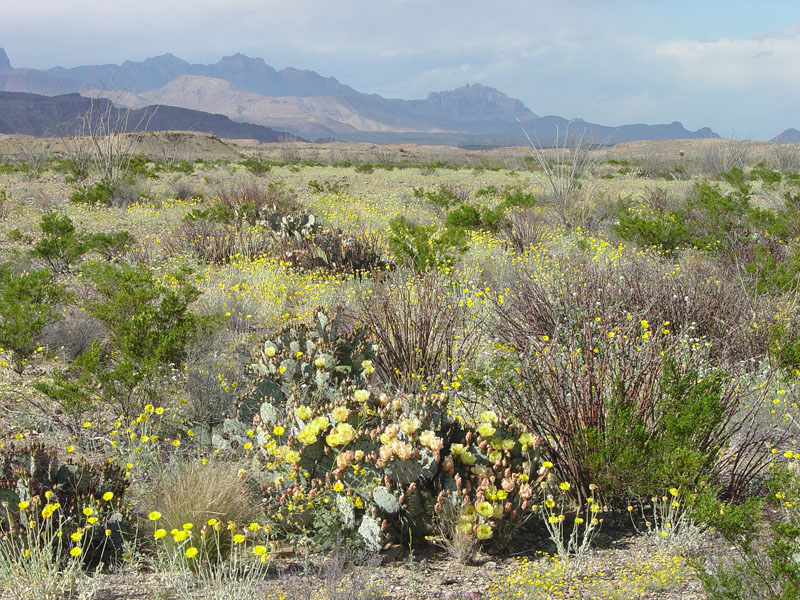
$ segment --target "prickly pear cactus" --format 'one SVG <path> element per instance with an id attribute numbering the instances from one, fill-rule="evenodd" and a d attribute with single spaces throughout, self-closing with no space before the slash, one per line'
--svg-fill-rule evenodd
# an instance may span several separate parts
<path id="1" fill-rule="evenodd" d="M 57 506 L 51 513 L 59 520 L 62 531 L 70 535 L 80 528 L 84 560 L 93 565 L 115 560 L 123 545 L 123 538 L 132 519 L 124 499 L 129 484 L 125 472 L 114 464 L 83 462 L 60 462 L 56 451 L 38 443 L 19 446 L 13 444 L 0 449 L 0 500 L 7 504 L 0 519 L 0 532 L 16 532 L 50 511 L 46 508 Z"/>

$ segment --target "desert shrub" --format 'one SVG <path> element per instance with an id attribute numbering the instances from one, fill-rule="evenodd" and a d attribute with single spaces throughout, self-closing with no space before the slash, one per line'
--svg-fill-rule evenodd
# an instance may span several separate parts
<path id="1" fill-rule="evenodd" d="M 117 259 L 124 255 L 136 242 L 134 236 L 127 231 L 116 231 L 118 232 L 91 234 L 89 240 L 93 249 L 99 253 L 105 260 L 110 261 Z"/>
<path id="2" fill-rule="evenodd" d="M 9 215 L 10 211 L 10 199 L 5 189 L 0 188 L 0 220 L 4 220 Z"/>
<path id="3" fill-rule="evenodd" d="M 265 175 L 271 171 L 273 164 L 271 161 L 262 160 L 254 157 L 250 157 L 239 162 L 239 164 L 246 168 L 251 173 L 254 175 L 259 176 Z"/>
<path id="4" fill-rule="evenodd" d="M 733 243 L 749 234 L 746 222 L 749 205 L 746 191 L 739 190 L 725 194 L 717 187 L 707 182 L 697 183 L 692 192 L 681 207 L 665 212 L 654 210 L 645 210 L 624 206 L 617 214 L 618 222 L 613 229 L 620 237 L 642 246 L 659 246 L 669 251 L 681 247 L 692 246 L 713 252 L 726 251 Z"/>
<path id="5" fill-rule="evenodd" d="M 452 266 L 458 254 L 463 254 L 467 249 L 467 237 L 465 231 L 461 228 L 439 228 L 434 225 L 428 226 L 418 224 L 411 221 L 401 214 L 390 219 L 388 245 L 398 265 L 410 267 L 417 274 L 438 269 L 448 268 Z"/>
<path id="6" fill-rule="evenodd" d="M 92 247 L 92 240 L 87 236 L 76 231 L 71 219 L 66 215 L 51 212 L 43 215 L 40 225 L 40 229 L 44 235 L 35 244 L 32 249 L 32 255 L 45 261 L 54 273 L 63 273 L 67 271 L 85 255 Z"/>
<path id="7" fill-rule="evenodd" d="M 164 245 L 170 253 L 182 255 L 186 253 L 192 253 L 200 260 L 213 264 L 226 264 L 235 257 L 253 259 L 271 252 L 274 247 L 274 237 L 262 227 L 237 227 L 226 225 L 221 225 L 200 221 L 186 222 L 163 239 Z"/>
<path id="8" fill-rule="evenodd" d="M 371 163 L 366 162 L 364 163 L 360 163 L 354 167 L 354 171 L 358 173 L 362 173 L 367 174 L 373 173 L 375 168 Z"/>
<path id="9" fill-rule="evenodd" d="M 454 381 L 459 381 L 462 370 L 469 366 L 481 340 L 483 318 L 470 307 L 470 299 L 455 286 L 450 287 L 433 273 L 407 282 L 393 279 L 376 286 L 375 292 L 361 301 L 359 318 L 379 345 L 380 351 L 375 360 L 375 367 L 380 380 L 403 392 L 438 391 L 449 388 Z"/>
<path id="10" fill-rule="evenodd" d="M 17 273 L 11 263 L 2 263 L 0 267 L 0 347 L 11 351 L 11 366 L 18 373 L 22 373 L 28 361 L 38 347 L 40 335 L 47 324 L 59 318 L 58 306 L 66 297 L 64 288 L 56 283 L 54 276 L 50 271 L 43 269 Z"/>
<path id="11" fill-rule="evenodd" d="M 773 517 L 765 527 L 761 526 L 764 504 L 763 498 L 752 498 L 743 504 L 721 503 L 710 493 L 702 494 L 696 502 L 693 513 L 694 518 L 714 528 L 734 551 L 710 557 L 695 558 L 691 563 L 710 598 L 717 600 L 732 600 L 748 598 L 786 599 L 797 597 L 800 592 L 800 566 L 797 560 L 797 550 L 800 545 L 800 513 L 797 508 L 797 502 L 800 497 L 800 485 L 793 458 L 776 460 L 773 466 L 769 483 L 769 501 L 772 505 Z"/>
<path id="12" fill-rule="evenodd" d="M 38 385 L 38 389 L 57 401 L 68 412 L 74 413 L 90 408 L 96 400 L 103 401 L 128 418 L 137 415 L 141 406 L 159 395 L 159 379 L 182 364 L 188 345 L 211 326 L 212 318 L 198 315 L 189 310 L 189 305 L 198 298 L 199 292 L 189 281 L 189 271 L 173 272 L 165 284 L 157 281 L 155 272 L 143 265 L 133 267 L 123 264 L 117 265 L 94 263 L 85 270 L 94 285 L 96 296 L 85 303 L 87 313 L 102 323 L 106 330 L 106 348 L 97 341 L 74 361 L 67 371 L 57 372 L 52 380 Z"/>
<path id="13" fill-rule="evenodd" d="M 501 230 L 504 236 L 509 242 L 516 253 L 522 254 L 534 246 L 540 245 L 544 240 L 551 230 L 546 221 L 532 209 L 511 211 L 505 220 Z"/>
<path id="14" fill-rule="evenodd" d="M 775 171 L 768 168 L 764 162 L 760 162 L 750 170 L 749 177 L 752 179 L 758 179 L 762 181 L 766 187 L 774 189 L 782 180 L 782 175 L 780 171 Z"/>
<path id="15" fill-rule="evenodd" d="M 69 197 L 71 202 L 77 204 L 84 204 L 92 206 L 101 205 L 110 206 L 116 189 L 110 181 L 103 179 L 89 186 L 77 188 Z"/>
<path id="16" fill-rule="evenodd" d="M 197 197 L 194 187 L 191 183 L 185 180 L 180 180 L 174 184 L 172 194 L 171 196 L 175 199 L 185 201 Z"/>
<path id="17" fill-rule="evenodd" d="M 502 205 L 492 209 L 485 206 L 478 206 L 466 203 L 462 203 L 455 208 L 450 210 L 445 220 L 445 227 L 454 229 L 458 228 L 480 230 L 484 230 L 492 232 L 496 232 L 505 224 L 505 210 Z"/>
<path id="18" fill-rule="evenodd" d="M 225 418 L 234 414 L 237 400 L 240 396 L 239 385 L 247 379 L 242 364 L 232 356 L 212 354 L 195 358 L 187 368 L 185 386 L 188 402 L 185 408 L 185 416 L 195 432 L 207 432 L 210 443 L 210 432 L 222 424 Z M 210 350 L 207 348 L 199 348 L 190 354 L 194 355 Z"/>
<path id="19" fill-rule="evenodd" d="M 308 186 L 315 194 L 325 194 L 336 195 L 346 193 L 349 187 L 349 184 L 346 179 L 330 179 L 328 180 L 311 180 L 308 182 Z M 352 166 L 349 162 L 344 166 Z"/>
<path id="20" fill-rule="evenodd" d="M 728 493 L 740 495 L 763 470 L 767 442 L 780 434 L 772 428 L 751 428 L 763 391 L 751 391 L 734 377 L 724 376 L 709 353 L 714 349 L 698 336 L 698 325 L 680 316 L 681 304 L 688 308 L 692 304 L 674 294 L 665 308 L 673 308 L 680 318 L 675 323 L 663 318 L 658 301 L 669 286 L 656 287 L 658 273 L 650 276 L 650 287 L 630 289 L 628 278 L 621 280 L 588 265 L 574 266 L 573 296 L 564 296 L 559 285 L 525 278 L 496 306 L 497 320 L 491 325 L 495 340 L 511 349 L 497 352 L 486 392 L 505 412 L 519 418 L 531 431 L 550 440 L 548 448 L 561 478 L 575 483 L 578 497 L 589 497 L 589 484 L 598 484 L 609 501 L 621 501 L 630 487 L 644 494 L 676 484 L 663 478 L 724 481 Z M 672 470 L 674 464 L 682 464 L 687 473 Z M 699 303 L 705 313 L 715 305 Z M 711 313 L 704 316 L 712 320 L 722 315 Z M 729 324 L 718 331 L 721 336 L 730 328 Z"/>
<path id="21" fill-rule="evenodd" d="M 719 173 L 729 171 L 733 168 L 744 169 L 747 165 L 749 150 L 747 142 L 738 140 L 726 140 L 717 142 L 708 147 L 700 159 L 700 165 L 703 172 L 709 176 L 714 176 Z"/>
<path id="22" fill-rule="evenodd" d="M 107 233 L 89 234 L 77 231 L 69 217 L 55 212 L 44 214 L 39 227 L 44 235 L 35 243 L 31 251 L 32 256 L 44 260 L 53 271 L 57 274 L 68 272 L 76 264 L 90 251 L 95 250 L 106 260 L 110 260 L 118 258 L 125 253 L 135 242 L 135 238 L 127 231 Z"/>
<path id="23" fill-rule="evenodd" d="M 42 332 L 41 343 L 56 352 L 70 362 L 89 350 L 95 340 L 103 339 L 104 329 L 101 323 L 76 306 L 68 306 L 64 312 L 63 318 L 48 323 Z"/>
<path id="24" fill-rule="evenodd" d="M 451 185 L 440 184 L 438 189 L 425 191 L 422 187 L 412 189 L 413 196 L 420 200 L 425 201 L 440 210 L 445 210 L 450 208 L 458 203 L 466 203 L 469 199 L 469 192 L 468 188 Z"/>
<path id="25" fill-rule="evenodd" d="M 184 220 L 188 222 L 207 221 L 239 226 L 244 224 L 252 226 L 279 221 L 283 217 L 299 211 L 293 194 L 279 182 L 271 182 L 265 190 L 257 183 L 247 180 L 242 180 L 217 188 L 211 195 L 212 202 L 206 209 L 194 209 L 187 214 Z"/>
<path id="26" fill-rule="evenodd" d="M 387 257 L 379 237 L 364 231 L 346 236 L 341 230 L 328 227 L 310 228 L 305 233 L 302 229 L 299 235 L 284 226 L 273 234 L 274 242 L 273 251 L 284 261 L 289 262 L 292 266 L 306 270 L 320 269 L 332 273 L 349 273 L 360 277 L 365 273 L 392 268 L 391 262 Z"/>

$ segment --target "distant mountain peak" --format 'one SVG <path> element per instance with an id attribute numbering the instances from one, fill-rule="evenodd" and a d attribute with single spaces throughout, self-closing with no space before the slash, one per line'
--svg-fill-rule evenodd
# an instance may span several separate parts
<path id="1" fill-rule="evenodd" d="M 4 49 L 0 47 L 0 72 L 10 71 L 12 68 L 10 61 Z"/>
<path id="2" fill-rule="evenodd" d="M 785 143 L 800 143 L 800 131 L 795 128 L 788 128 L 781 133 L 770 141 L 772 142 Z"/>
<path id="3" fill-rule="evenodd" d="M 429 93 L 424 101 L 411 101 L 418 104 L 418 108 L 422 114 L 432 110 L 438 111 L 445 111 L 450 119 L 463 121 L 477 121 L 485 119 L 514 121 L 518 118 L 528 120 L 537 117 L 519 100 L 511 97 L 495 88 L 478 83 L 472 83 L 452 90 Z"/>

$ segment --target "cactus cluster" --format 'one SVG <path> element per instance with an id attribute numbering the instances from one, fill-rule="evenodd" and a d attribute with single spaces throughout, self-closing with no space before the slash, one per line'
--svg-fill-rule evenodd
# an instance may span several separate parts
<path id="1" fill-rule="evenodd" d="M 339 516 L 335 521 L 344 532 L 359 535 L 364 546 L 375 550 L 409 539 L 420 540 L 431 533 L 437 512 L 445 500 L 456 499 L 463 508 L 462 526 L 486 544 L 502 543 L 526 515 L 534 492 L 531 481 L 538 467 L 537 440 L 517 425 L 505 422 L 490 410 L 473 419 L 455 415 L 446 394 L 390 397 L 369 385 L 374 351 L 357 328 L 341 336 L 341 311 L 332 318 L 319 309 L 314 327 L 285 328 L 275 341 L 267 341 L 251 368 L 256 377 L 253 394 L 239 408 L 239 420 L 228 420 L 214 441 L 218 448 L 243 447 L 272 477 L 262 488 L 265 504 L 283 525 L 296 531 L 311 530 L 315 511 L 329 511 Z"/>
<path id="2" fill-rule="evenodd" d="M 20 446 L 8 445 L 0 449 L 0 462 L 2 469 L 0 476 L 0 532 L 15 534 L 29 524 L 22 507 L 27 507 L 43 517 L 57 515 L 62 534 L 69 536 L 78 533 L 83 546 L 89 550 L 83 555 L 89 564 L 114 560 L 123 545 L 123 538 L 132 516 L 123 500 L 129 484 L 124 470 L 108 462 L 96 463 L 59 460 L 57 453 L 40 443 L 33 443 Z M 51 510 L 47 507 L 58 507 Z"/>

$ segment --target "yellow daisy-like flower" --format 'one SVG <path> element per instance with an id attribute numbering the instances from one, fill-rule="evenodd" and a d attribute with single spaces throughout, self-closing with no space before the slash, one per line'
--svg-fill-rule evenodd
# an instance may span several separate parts
<path id="1" fill-rule="evenodd" d="M 102 499 L 107 502 L 110 502 L 114 497 L 114 496 L 113 492 L 109 491 L 108 491 L 103 494 Z"/>
<path id="2" fill-rule="evenodd" d="M 333 490 L 337 492 L 342 491 L 344 488 L 344 486 L 342 482 L 336 482 L 333 486 Z"/>
<path id="3" fill-rule="evenodd" d="M 185 553 L 186 557 L 191 559 L 192 558 L 196 557 L 198 553 L 198 549 L 195 547 L 190 547 L 186 549 Z"/>
<path id="4" fill-rule="evenodd" d="M 257 556 L 261 556 L 266 554 L 266 547 L 262 545 L 257 545 L 252 548 L 252 553 Z"/>
<path id="5" fill-rule="evenodd" d="M 87 517 L 92 515 L 94 513 L 94 509 L 90 507 L 85 507 L 82 511 L 83 515 L 87 516 Z"/>
<path id="6" fill-rule="evenodd" d="M 562 482 L 559 484 L 559 488 L 564 491 L 568 491 L 571 487 L 570 483 L 568 482 Z"/>
<path id="7" fill-rule="evenodd" d="M 235 534 L 232 539 L 235 543 L 239 544 L 244 543 L 246 537 L 242 534 Z"/>
<path id="8" fill-rule="evenodd" d="M 553 467 L 553 463 L 549 461 L 545 461 L 542 463 L 542 467 L 546 469 L 552 469 Z"/>
<path id="9" fill-rule="evenodd" d="M 161 514 L 160 512 L 156 511 L 151 511 L 148 515 L 148 519 L 152 521 L 156 521 L 160 519 L 162 515 Z"/>
<path id="10" fill-rule="evenodd" d="M 158 528 L 154 533 L 154 538 L 156 539 L 160 539 L 166 536 L 167 533 L 165 529 L 161 528 Z"/>
<path id="11" fill-rule="evenodd" d="M 82 552 L 82 550 L 80 547 L 76 546 L 77 547 L 73 547 L 70 551 L 70 555 L 73 557 L 77 557 L 81 556 Z"/>
<path id="12" fill-rule="evenodd" d="M 21 501 L 18 503 L 18 507 L 20 510 L 24 510 L 28 508 L 29 506 L 29 502 L 25 501 Z"/>

